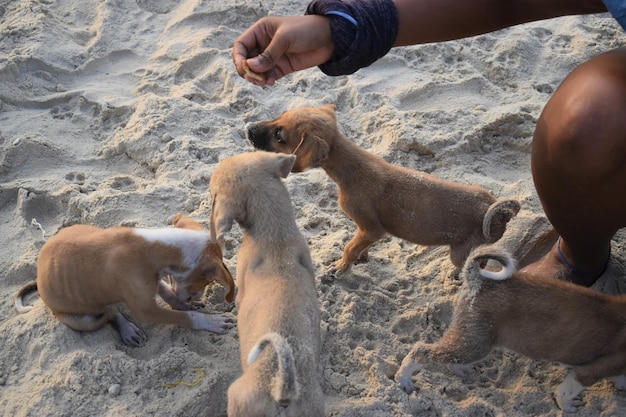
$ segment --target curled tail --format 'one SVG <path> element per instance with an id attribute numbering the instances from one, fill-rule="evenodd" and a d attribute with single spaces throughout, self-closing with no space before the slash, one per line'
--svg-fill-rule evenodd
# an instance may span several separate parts
<path id="1" fill-rule="evenodd" d="M 37 285 L 36 281 L 31 281 L 22 286 L 14 295 L 14 302 L 16 310 L 21 314 L 29 311 L 34 307 L 30 305 L 26 307 L 24 304 L 24 297 L 29 293 L 37 290 Z"/>
<path id="2" fill-rule="evenodd" d="M 516 200 L 509 199 L 505 200 L 499 200 L 493 203 L 488 209 L 483 219 L 483 235 L 487 242 L 494 242 L 501 238 L 504 233 L 507 224 L 512 218 L 516 216 L 520 209 L 520 203 Z"/>
<path id="3" fill-rule="evenodd" d="M 298 395 L 298 391 L 294 357 L 291 346 L 287 342 L 279 333 L 268 333 L 253 347 L 248 356 L 247 362 L 250 364 L 257 360 L 262 351 L 271 343 L 275 350 L 278 364 L 278 371 L 274 378 L 272 385 L 272 398 L 283 407 L 287 407 L 292 400 L 296 399 Z"/>
<path id="4" fill-rule="evenodd" d="M 481 279 L 502 280 L 509 279 L 516 271 L 516 263 L 514 259 L 508 252 L 501 248 L 494 245 L 484 245 L 476 248 L 471 252 L 467 260 L 463 269 L 464 277 L 471 287 L 477 289 L 480 285 Z M 485 269 L 489 260 L 495 261 L 500 264 L 501 269 L 495 271 L 490 269 Z"/>

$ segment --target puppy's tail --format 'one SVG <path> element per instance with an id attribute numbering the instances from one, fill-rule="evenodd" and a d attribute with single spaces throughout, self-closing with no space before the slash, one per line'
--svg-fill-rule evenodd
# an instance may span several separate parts
<path id="1" fill-rule="evenodd" d="M 478 288 L 482 278 L 494 280 L 505 280 L 510 278 L 516 271 L 516 263 L 514 259 L 508 252 L 501 248 L 494 245 L 485 245 L 476 248 L 471 252 L 466 262 L 463 270 L 466 280 L 472 288 Z M 486 269 L 487 265 L 489 261 L 496 261 L 500 266 L 500 270 Z"/>
<path id="2" fill-rule="evenodd" d="M 278 371 L 272 382 L 272 396 L 276 402 L 283 407 L 287 407 L 291 401 L 297 398 L 298 394 L 298 388 L 294 358 L 292 348 L 280 334 L 272 332 L 267 334 L 253 347 L 248 356 L 247 363 L 251 364 L 255 362 L 264 349 L 271 343 L 275 350 L 278 364 Z"/>
<path id="3" fill-rule="evenodd" d="M 26 313 L 34 307 L 30 305 L 26 306 L 24 304 L 24 297 L 29 293 L 37 290 L 37 285 L 36 281 L 31 281 L 22 286 L 14 295 L 14 302 L 16 310 L 21 314 Z"/>
<path id="4" fill-rule="evenodd" d="M 483 236 L 487 242 L 492 243 L 501 238 L 504 233 L 507 224 L 512 218 L 516 216 L 520 209 L 520 204 L 517 200 L 507 199 L 505 200 L 499 200 L 495 202 L 490 206 L 485 214 L 483 221 Z"/>

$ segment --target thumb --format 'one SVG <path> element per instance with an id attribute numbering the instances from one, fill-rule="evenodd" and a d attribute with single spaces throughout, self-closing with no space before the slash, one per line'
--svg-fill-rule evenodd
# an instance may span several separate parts
<path id="1" fill-rule="evenodd" d="M 251 70 L 258 73 L 264 73 L 274 68 L 284 55 L 288 48 L 288 44 L 280 39 L 280 37 L 274 37 L 272 40 L 262 53 L 255 57 L 251 58 L 247 61 Z"/>

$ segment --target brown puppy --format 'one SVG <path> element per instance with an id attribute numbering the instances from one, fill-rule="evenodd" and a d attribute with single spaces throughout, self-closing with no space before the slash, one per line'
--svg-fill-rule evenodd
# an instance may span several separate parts
<path id="1" fill-rule="evenodd" d="M 234 284 L 230 273 L 223 263 L 219 246 L 210 240 L 208 231 L 201 231 L 178 228 L 144 229 L 139 228 L 115 227 L 104 229 L 87 225 L 75 225 L 63 229 L 43 245 L 38 258 L 37 281 L 26 284 L 14 296 L 17 312 L 24 313 L 32 308 L 23 305 L 23 297 L 28 291 L 37 290 L 44 302 L 61 322 L 78 331 L 95 331 L 110 322 L 115 322 L 124 343 L 137 347 L 146 341 L 146 335 L 119 312 L 113 310 L 109 305 L 117 303 L 125 303 L 134 317 L 142 323 L 156 322 L 221 333 L 235 325 L 230 315 L 209 315 L 194 311 L 174 311 L 160 307 L 154 298 L 157 293 L 175 308 L 191 310 L 187 302 L 199 298 L 209 279 L 213 278 L 229 287 L 227 298 L 232 298 Z M 161 279 L 168 275 L 173 277 L 173 287 L 168 286 Z"/>
<path id="2" fill-rule="evenodd" d="M 414 389 L 411 375 L 425 364 L 432 362 L 464 364 L 476 361 L 487 356 L 494 347 L 499 346 L 522 354 L 534 359 L 560 362 L 574 368 L 554 393 L 558 406 L 566 412 L 576 412 L 583 404 L 579 395 L 584 388 L 603 378 L 614 377 L 613 381 L 618 389 L 626 389 L 626 313 L 626 296 L 611 296 L 577 285 L 550 277 L 538 277 L 515 271 L 515 262 L 507 252 L 492 245 L 477 248 L 470 254 L 462 272 L 464 283 L 458 297 L 451 325 L 437 344 L 416 343 L 404 360 L 395 377 L 408 394 Z M 491 259 L 503 267 L 498 271 L 483 269 Z"/>
<path id="3" fill-rule="evenodd" d="M 293 171 L 298 172 L 317 167 L 323 168 L 339 187 L 339 204 L 343 211 L 353 219 L 358 227 L 357 233 L 344 249 L 343 257 L 330 272 L 344 272 L 359 258 L 364 259 L 370 246 L 388 233 L 411 242 L 424 245 L 449 245 L 451 260 L 455 266 L 460 267 L 472 248 L 480 244 L 495 242 L 503 235 L 507 222 L 519 212 L 520 204 L 513 200 L 496 200 L 490 192 L 478 186 L 470 186 L 443 180 L 429 174 L 393 165 L 361 148 L 350 141 L 338 131 L 334 104 L 318 107 L 310 107 L 287 111 L 274 120 L 256 123 L 248 128 L 248 138 L 256 148 L 270 151 L 292 153 L 298 156 Z"/>
<path id="4" fill-rule="evenodd" d="M 288 192 L 281 179 L 287 176 L 296 160 L 295 156 L 262 152 L 255 152 L 237 155 L 220 162 L 209 183 L 212 199 L 211 232 L 219 241 L 235 221 L 243 228 L 244 234 L 238 255 L 237 268 L 238 293 L 236 299 L 241 358 L 243 373 L 228 389 L 228 416 L 235 417 L 283 416 L 288 417 L 323 417 L 324 403 L 319 365 L 320 347 L 320 315 L 312 261 L 309 249 L 296 224 Z"/>

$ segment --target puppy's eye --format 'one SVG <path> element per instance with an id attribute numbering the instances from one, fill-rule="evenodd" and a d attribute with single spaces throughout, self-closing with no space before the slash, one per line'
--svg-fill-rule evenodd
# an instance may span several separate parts
<path id="1" fill-rule="evenodd" d="M 286 143 L 281 134 L 281 129 L 277 128 L 274 132 L 274 138 L 277 142 L 281 144 L 285 144 Z"/>

